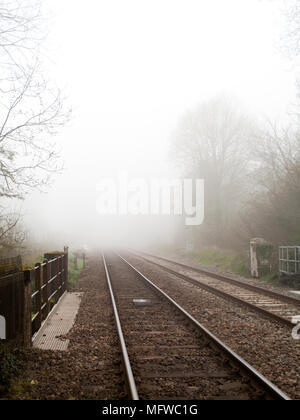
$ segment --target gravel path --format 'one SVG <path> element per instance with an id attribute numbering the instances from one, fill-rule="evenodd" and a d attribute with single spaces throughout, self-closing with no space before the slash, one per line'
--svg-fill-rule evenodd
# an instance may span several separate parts
<path id="1" fill-rule="evenodd" d="M 26 352 L 24 373 L 17 383 L 13 388 L 15 394 L 13 397 L 17 399 L 121 399 L 124 395 L 123 377 L 120 373 L 120 360 L 117 337 L 115 330 L 108 292 L 102 264 L 99 256 L 89 259 L 89 266 L 81 275 L 75 288 L 71 291 L 78 291 L 84 293 L 75 324 L 67 336 L 70 340 L 70 344 L 66 352 L 32 349 Z"/>
<path id="2" fill-rule="evenodd" d="M 293 399 L 300 399 L 300 342 L 293 339 L 289 328 L 263 318 L 257 314 L 200 289 L 142 260 L 131 255 L 123 253 L 127 260 L 137 267 L 144 274 L 167 293 L 212 332 Z"/>

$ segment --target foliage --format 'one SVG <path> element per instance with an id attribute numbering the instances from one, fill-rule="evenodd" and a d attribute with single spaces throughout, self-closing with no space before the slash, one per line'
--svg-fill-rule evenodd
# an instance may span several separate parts
<path id="1" fill-rule="evenodd" d="M 261 277 L 260 279 L 263 281 L 274 284 L 280 286 L 287 286 L 294 289 L 300 290 L 300 281 L 299 276 L 292 277 L 284 276 L 280 277 L 278 273 L 276 273 L 272 272 Z"/>
<path id="2" fill-rule="evenodd" d="M 68 260 L 69 267 L 68 276 L 68 280 L 69 284 L 74 285 L 76 284 L 77 279 L 81 273 L 83 269 L 83 259 L 81 258 L 77 258 L 77 270 L 75 267 L 75 258 L 73 254 L 71 253 L 69 253 Z"/>
<path id="3" fill-rule="evenodd" d="M 259 244 L 261 245 L 257 245 L 256 249 L 257 251 L 257 255 L 260 259 L 267 260 L 271 257 L 275 249 L 275 248 L 273 245 L 269 244 Z"/>
<path id="4" fill-rule="evenodd" d="M 246 255 L 236 253 L 232 251 L 226 250 L 222 250 L 218 248 L 214 247 L 203 247 L 198 251 L 194 253 L 194 255 L 199 263 L 210 266 L 214 266 L 226 271 L 230 271 L 242 275 L 249 275 L 248 260 Z"/>
<path id="5" fill-rule="evenodd" d="M 9 386 L 12 379 L 15 375 L 17 375 L 21 367 L 22 362 L 21 361 L 22 355 L 22 351 L 18 348 L 7 349 L 3 343 L 0 343 L 0 361 L 1 359 L 0 368 L 0 385 L 7 387 Z"/>

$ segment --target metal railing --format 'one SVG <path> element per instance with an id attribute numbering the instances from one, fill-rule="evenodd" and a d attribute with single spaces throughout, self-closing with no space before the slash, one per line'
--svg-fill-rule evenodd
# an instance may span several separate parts
<path id="1" fill-rule="evenodd" d="M 280 246 L 279 249 L 279 271 L 280 273 L 290 275 L 299 274 L 300 270 L 300 246 Z"/>

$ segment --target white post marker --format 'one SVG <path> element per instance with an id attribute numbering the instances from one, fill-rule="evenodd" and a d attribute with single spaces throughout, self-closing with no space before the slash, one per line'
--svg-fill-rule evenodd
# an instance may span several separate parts
<path id="1" fill-rule="evenodd" d="M 252 277 L 257 278 L 259 277 L 258 270 L 258 265 L 256 249 L 256 240 L 255 238 L 251 240 L 250 245 L 250 257 L 251 273 Z"/>
<path id="2" fill-rule="evenodd" d="M 292 335 L 293 339 L 298 340 L 300 339 L 300 315 L 296 316 L 293 316 L 292 319 L 292 323 L 294 324 L 298 324 L 293 328 L 292 332 Z"/>
<path id="3" fill-rule="evenodd" d="M 6 339 L 6 322 L 5 317 L 0 315 L 0 339 Z"/>

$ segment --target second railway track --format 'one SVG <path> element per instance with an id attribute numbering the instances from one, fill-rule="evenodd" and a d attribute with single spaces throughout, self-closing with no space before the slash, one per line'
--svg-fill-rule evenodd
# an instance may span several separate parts
<path id="1" fill-rule="evenodd" d="M 290 327 L 293 325 L 292 320 L 293 316 L 299 316 L 300 310 L 300 300 L 296 298 L 290 297 L 268 290 L 255 286 L 240 282 L 230 278 L 200 269 L 195 268 L 166 258 L 156 256 L 146 253 L 131 252 L 136 256 L 147 262 L 157 266 L 163 270 L 184 280 L 223 298 L 232 300 L 239 305 L 245 306 L 254 311 L 259 313 L 264 316 L 272 319 Z"/>
<path id="2" fill-rule="evenodd" d="M 128 397 L 132 399 L 160 400 L 181 399 L 199 400 L 204 399 L 287 399 L 289 398 L 218 339 L 127 261 L 119 255 L 110 253 L 106 257 L 103 253 L 103 261 L 113 305 L 123 359 L 124 372 L 128 388 Z"/>

